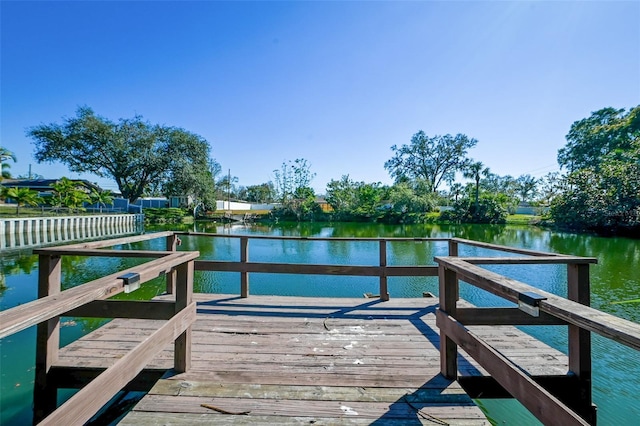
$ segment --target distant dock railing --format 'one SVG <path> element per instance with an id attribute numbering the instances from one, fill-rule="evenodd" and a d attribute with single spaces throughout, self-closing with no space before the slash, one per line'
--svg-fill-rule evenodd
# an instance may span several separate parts
<path id="1" fill-rule="evenodd" d="M 114 236 L 138 232 L 142 229 L 144 214 L 96 214 L 94 215 L 60 216 L 9 218 L 0 217 L 0 249 L 20 249 L 84 239 L 91 239 Z"/>
<path id="2" fill-rule="evenodd" d="M 540 252 L 456 238 L 314 238 L 167 232 L 152 234 L 34 250 L 39 256 L 39 299 L 0 313 L 0 339 L 37 323 L 36 372 L 34 399 L 35 421 L 44 424 L 80 424 L 85 422 L 130 381 L 141 378 L 147 364 L 170 342 L 174 340 L 174 367 L 178 372 L 189 369 L 191 357 L 191 324 L 195 321 L 196 307 L 192 300 L 194 270 L 240 273 L 240 296 L 249 297 L 249 274 L 260 273 L 344 275 L 378 277 L 381 301 L 389 300 L 387 278 L 402 276 L 438 276 L 439 306 L 436 316 L 440 334 L 440 368 L 442 375 L 449 379 L 457 379 L 472 397 L 495 398 L 515 397 L 544 424 L 595 425 L 597 420 L 591 393 L 591 331 L 640 351 L 640 325 L 590 308 L 589 264 L 596 263 L 596 259 Z M 55 365 L 59 344 L 59 316 L 160 319 L 168 321 L 142 343 L 106 370 L 100 371 L 86 367 L 59 367 Z M 473 332 L 473 325 L 564 325 L 568 327 L 568 374 L 549 376 L 529 374 Z M 339 265 L 250 262 L 249 243 L 251 239 L 274 240 L 349 242 L 374 242 L 379 246 L 377 265 Z M 65 255 L 150 258 L 148 262 L 64 291 L 60 291 L 61 257 Z M 558 264 L 567 266 L 567 298 L 551 294 L 478 266 L 496 264 L 528 265 Z M 447 243 L 446 256 L 436 256 L 434 265 L 397 266 L 387 264 L 388 243 L 403 241 Z M 198 260 L 198 251 L 178 251 L 179 237 L 239 239 L 239 261 Z M 167 293 L 176 295 L 173 301 L 129 301 L 104 299 L 136 286 L 160 275 L 165 275 Z M 460 281 L 487 291 L 517 305 L 517 307 L 494 308 L 470 307 L 467 302 L 458 301 Z M 458 376 L 458 346 L 475 359 L 490 376 Z M 105 249 L 112 246 L 164 237 L 165 251 Z M 56 392 L 59 384 L 73 376 L 76 386 L 87 385 L 56 410 Z M 502 253 L 496 257 L 459 257 L 460 246 L 473 246 Z M 506 252 L 519 256 L 503 256 Z"/>

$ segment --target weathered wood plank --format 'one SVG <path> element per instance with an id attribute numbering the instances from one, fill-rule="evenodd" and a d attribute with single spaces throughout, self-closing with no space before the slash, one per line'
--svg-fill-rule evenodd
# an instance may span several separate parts
<path id="1" fill-rule="evenodd" d="M 47 251 L 47 254 L 56 256 L 67 255 L 93 257 L 107 257 L 130 258 L 160 258 L 172 253 L 167 251 L 147 250 L 113 250 L 94 248 L 77 248 L 72 250 L 65 246 L 47 249 L 41 249 Z"/>
<path id="2" fill-rule="evenodd" d="M 422 413 L 432 416 L 438 419 L 454 418 L 483 419 L 483 415 L 472 402 L 468 403 L 437 404 L 431 405 L 423 403 L 412 403 L 413 407 L 402 398 L 393 403 L 381 402 L 330 400 L 326 401 L 273 399 L 200 397 L 184 396 L 148 395 L 136 405 L 135 411 L 146 411 L 180 413 L 212 413 L 211 409 L 202 406 L 203 404 L 216 407 L 229 412 L 249 412 L 249 416 L 254 415 L 260 416 L 264 415 L 293 417 L 302 416 L 313 416 L 343 418 L 346 414 L 370 419 L 383 418 L 411 419 L 417 417 L 416 407 Z"/>
<path id="3" fill-rule="evenodd" d="M 118 300 L 101 300 L 91 302 L 67 312 L 63 314 L 64 316 L 81 317 L 116 318 L 157 319 L 168 319 L 172 317 L 175 311 L 175 303 L 167 301 L 152 301 Z"/>
<path id="4" fill-rule="evenodd" d="M 410 414 L 395 407 L 389 415 L 391 405 L 406 404 L 402 399 L 406 393 L 411 398 L 416 397 L 419 404 L 450 407 L 450 417 L 440 417 L 450 424 L 486 424 L 478 407 L 464 405 L 469 401 L 457 383 L 446 379 L 440 373 L 437 328 L 435 324 L 435 301 L 423 299 L 393 299 L 383 304 L 359 299 L 311 299 L 268 296 L 251 296 L 245 300 L 234 296 L 193 294 L 193 299 L 199 301 L 197 319 L 192 328 L 193 347 L 189 372 L 173 373 L 157 383 L 148 396 L 167 397 L 169 401 L 139 405 L 123 424 L 144 418 L 135 416 L 156 405 L 163 412 L 150 415 L 145 421 L 170 423 L 175 418 L 191 421 L 199 416 L 235 424 L 244 417 L 278 424 L 299 418 L 344 420 L 346 416 L 330 417 L 325 405 L 340 400 L 353 410 L 368 414 L 364 423 L 388 421 L 392 424 L 425 421 L 413 411 L 413 417 L 402 417 L 398 413 Z M 62 349 L 57 368 L 79 366 L 95 368 L 112 365 L 138 342 L 144 341 L 158 326 L 159 320 L 134 319 L 122 320 L 117 319 Z M 512 327 L 473 326 L 476 330 L 498 347 L 521 358 L 527 371 L 566 372 L 567 361 L 565 356 Z M 224 401 L 239 409 L 255 403 L 256 409 L 248 416 L 227 416 L 196 405 L 187 409 L 194 413 L 177 413 L 173 394 L 181 398 L 203 398 L 225 410 Z M 461 349 L 457 358 L 458 374 L 473 376 L 488 374 Z M 165 345 L 146 367 L 170 369 L 173 365 L 171 345 Z M 473 419 L 457 414 L 462 406 L 479 416 Z M 296 415 L 298 409 L 312 414 L 305 416 Z M 161 300 L 171 300 L 171 296 L 162 296 Z M 460 300 L 460 307 L 469 305 Z"/>
<path id="5" fill-rule="evenodd" d="M 239 416 L 208 413 L 195 414 L 191 413 L 161 413 L 134 411 L 126 416 L 118 425 L 122 426 L 143 425 L 156 426 L 209 425 L 213 423 L 218 424 L 231 424 L 239 426 L 246 425 L 252 426 L 257 425 L 280 425 L 284 426 L 305 424 L 310 425 L 336 426 L 341 425 L 372 425 L 371 419 L 359 418 L 352 416 L 345 416 L 337 418 L 302 416 L 291 417 L 279 416 Z M 487 426 L 491 424 L 485 419 L 458 419 L 447 418 L 446 424 L 453 426 Z M 408 423 L 393 419 L 378 418 L 374 421 L 376 426 L 395 426 Z M 434 425 L 433 419 L 417 417 L 410 420 L 410 424 Z"/>
<path id="6" fill-rule="evenodd" d="M 464 257 L 464 261 L 465 261 L 471 264 L 482 264 L 486 265 L 497 264 L 516 264 L 520 265 L 537 264 L 590 264 L 597 263 L 597 259 L 584 257 L 561 255 L 553 255 L 551 256 L 547 254 L 546 256 L 537 255 L 533 257 Z"/>
<path id="7" fill-rule="evenodd" d="M 140 275 L 140 281 L 144 283 L 154 278 L 180 264 L 197 257 L 199 252 L 183 252 L 174 254 L 139 265 L 101 278 L 67 290 L 61 293 L 49 296 L 0 312 L 0 338 L 7 336 L 62 314 L 94 300 L 98 300 L 113 296 L 124 291 L 123 280 L 116 278 L 124 273 L 135 272 Z"/>
<path id="8" fill-rule="evenodd" d="M 321 275 L 344 275 L 377 277 L 382 276 L 437 276 L 437 267 L 433 266 L 372 266 L 338 265 L 297 264 L 279 263 L 271 263 L 251 262 L 241 263 L 230 261 L 199 260 L 195 262 L 197 271 L 210 271 L 252 273 L 271 273 L 286 274 Z"/>
<path id="9" fill-rule="evenodd" d="M 77 249 L 92 249 L 106 247 L 111 247 L 115 245 L 125 244 L 170 236 L 175 233 L 172 231 L 164 231 L 162 232 L 158 232 L 146 234 L 123 237 L 89 242 L 85 242 L 63 246 L 48 248 L 41 248 L 32 250 L 34 254 L 48 254 L 52 252 L 56 252 L 60 250 L 69 251 Z"/>
<path id="10" fill-rule="evenodd" d="M 472 401 L 462 388 L 454 381 L 447 388 L 444 382 L 442 387 L 434 388 L 410 388 L 406 387 L 390 388 L 369 388 L 342 386 L 318 386 L 245 384 L 194 381 L 166 380 L 159 380 L 148 393 L 152 395 L 173 395 L 230 398 L 280 399 L 345 401 L 394 402 L 406 396 L 410 402 L 431 403 L 459 403 L 470 404 Z"/>
<path id="11" fill-rule="evenodd" d="M 288 240 L 305 242 L 305 241 L 348 242 L 377 242 L 384 240 L 391 242 L 425 242 L 429 241 L 436 242 L 447 242 L 450 238 L 442 238 L 436 237 L 432 238 L 412 237 L 395 237 L 391 238 L 369 237 L 309 237 L 285 236 L 249 235 L 248 238 L 259 240 Z M 239 239 L 247 235 L 233 234 L 207 233 L 193 232 L 175 232 L 176 235 L 180 235 L 213 238 L 222 238 Z"/>
<path id="12" fill-rule="evenodd" d="M 494 250 L 500 252 L 506 252 L 534 256 L 546 257 L 551 256 L 555 256 L 563 258 L 573 258 L 573 256 L 569 256 L 565 255 L 539 251 L 506 246 L 495 244 L 471 240 L 459 238 L 452 238 L 452 241 L 462 244 Z M 582 259 L 588 259 L 587 257 Z"/>
<path id="13" fill-rule="evenodd" d="M 457 308 L 455 316 L 458 321 L 465 325 L 566 325 L 566 322 L 543 312 L 539 317 L 534 317 L 516 308 Z"/>
<path id="14" fill-rule="evenodd" d="M 510 362 L 500 353 L 467 330 L 453 318 L 440 311 L 437 316 L 438 327 L 449 336 L 475 359 L 511 394 L 516 398 L 537 418 L 546 424 L 579 425 L 587 426 L 589 423 L 567 408 L 568 407 L 522 372 L 519 368 Z"/>
<path id="15" fill-rule="evenodd" d="M 466 262 L 459 258 L 445 258 L 437 257 L 436 261 L 457 272 L 463 280 L 471 282 L 476 286 L 506 299 L 517 304 L 518 294 L 526 292 L 533 292 L 543 296 L 548 299 L 540 301 L 540 311 L 547 313 L 585 330 L 591 331 L 640 351 L 640 325 L 615 316 L 563 298 L 479 267 Z"/>

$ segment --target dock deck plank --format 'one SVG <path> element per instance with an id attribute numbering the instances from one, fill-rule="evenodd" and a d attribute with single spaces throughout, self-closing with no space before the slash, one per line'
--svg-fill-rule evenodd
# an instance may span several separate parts
<path id="1" fill-rule="evenodd" d="M 438 329 L 434 323 L 438 299 L 392 299 L 383 303 L 377 299 L 318 298 L 254 296 L 244 299 L 235 296 L 211 294 L 193 294 L 198 306 L 197 320 L 193 327 L 192 367 L 188 372 L 177 374 L 170 370 L 120 423 L 124 425 L 145 424 L 378 424 L 414 424 L 489 425 L 488 420 L 456 381 L 450 381 L 440 375 Z M 57 366 L 107 367 L 162 324 L 159 320 L 116 319 L 61 350 Z M 536 374 L 546 373 L 563 374 L 567 371 L 567 357 L 513 327 L 469 327 L 488 338 L 496 349 L 517 355 L 521 353 L 522 368 Z M 483 375 L 483 370 L 462 352 L 459 357 L 459 370 L 461 375 Z M 170 345 L 151 363 L 150 368 L 171 369 L 173 352 Z"/>

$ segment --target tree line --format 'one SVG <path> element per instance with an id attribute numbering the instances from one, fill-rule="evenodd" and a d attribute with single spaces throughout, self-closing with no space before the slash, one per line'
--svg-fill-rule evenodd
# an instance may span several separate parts
<path id="1" fill-rule="evenodd" d="M 449 206 L 438 219 L 455 222 L 500 223 L 522 203 L 536 207 L 558 226 L 579 230 L 637 232 L 640 227 L 640 105 L 629 110 L 605 108 L 573 123 L 566 137 L 567 143 L 558 153 L 559 172 L 550 173 L 539 179 L 526 174 L 517 177 L 496 175 L 482 163 L 469 157 L 467 152 L 479 142 L 463 134 L 429 136 L 422 130 L 413 135 L 408 144 L 391 146 L 392 156 L 383 166 L 394 180 L 392 185 L 352 181 L 348 174 L 330 181 L 323 195 L 332 212 L 321 209 L 311 183 L 315 176 L 307 159 L 286 160 L 273 173 L 275 180 L 247 187 L 239 185 L 237 177 L 222 173 L 222 168 L 210 155 L 210 144 L 202 137 L 177 127 L 154 125 L 137 116 L 115 122 L 97 115 L 88 107 L 78 108 L 76 116 L 57 123 L 35 126 L 26 131 L 35 144 L 35 157 L 38 162 L 61 162 L 74 172 L 89 172 L 115 181 L 121 194 L 131 201 L 148 195 L 188 196 L 206 209 L 215 209 L 215 199 L 232 199 L 261 203 L 277 202 L 281 205 L 273 214 L 284 219 L 305 220 L 348 220 L 402 222 L 420 222 L 432 219 L 437 206 Z M 15 158 L 7 149 L 2 149 L 2 171 L 5 178 L 9 169 L 8 161 Z M 467 183 L 458 182 L 460 178 L 470 179 Z"/>

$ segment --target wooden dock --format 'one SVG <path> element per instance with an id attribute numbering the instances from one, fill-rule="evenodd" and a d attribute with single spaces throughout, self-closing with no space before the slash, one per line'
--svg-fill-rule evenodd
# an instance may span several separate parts
<path id="1" fill-rule="evenodd" d="M 590 308 L 589 266 L 598 259 L 546 253 L 454 238 L 304 238 L 188 233 L 189 238 L 239 238 L 239 261 L 199 259 L 200 252 L 177 250 L 180 233 L 166 232 L 35 250 L 39 257 L 38 299 L 0 313 L 0 339 L 37 324 L 34 399 L 34 425 L 83 425 L 123 389 L 150 391 L 121 422 L 125 424 L 343 424 L 489 424 L 471 398 L 515 398 L 545 425 L 595 425 L 598 419 L 591 392 L 591 332 L 640 351 L 640 325 Z M 301 241 L 369 241 L 379 245 L 379 265 L 333 265 L 250 262 L 249 239 Z M 379 278 L 379 299 L 301 298 L 250 295 L 249 275 L 263 273 L 338 276 L 366 276 Z M 62 259 L 63 255 L 148 258 L 149 261 L 62 291 Z M 498 274 L 482 267 L 493 264 L 558 264 L 567 266 L 566 298 Z M 387 244 L 405 241 L 448 244 L 448 256 L 435 256 L 435 265 L 387 265 Z M 386 278 L 399 276 L 438 277 L 438 298 L 390 299 Z M 194 272 L 239 272 L 239 295 L 193 294 Z M 60 317 L 116 318 L 110 323 L 60 349 Z M 517 329 L 515 325 L 567 327 L 567 357 Z M 460 281 L 490 293 L 510 303 L 510 307 L 475 307 L 458 298 Z M 155 301 L 113 299 L 116 294 L 133 291 L 158 276 L 165 276 L 166 295 Z M 158 238 L 165 239 L 166 250 L 158 251 L 106 248 Z M 459 246 L 475 246 L 504 255 L 484 257 L 459 257 Z M 82 389 L 57 407 L 58 388 Z"/>
<path id="2" fill-rule="evenodd" d="M 197 318 L 192 331 L 192 364 L 188 372 L 178 374 L 170 370 L 173 365 L 173 347 L 169 346 L 147 368 L 169 369 L 165 375 L 122 421 L 123 425 L 146 424 L 389 424 L 489 425 L 488 420 L 457 382 L 444 378 L 440 373 L 439 335 L 435 316 L 438 300 L 434 298 L 392 300 L 258 296 L 243 298 L 233 295 L 193 294 L 197 304 Z M 60 350 L 58 366 L 108 367 L 158 327 L 159 320 L 117 319 Z M 492 342 L 495 347 L 521 359 L 523 365 L 535 374 L 545 373 L 566 374 L 568 361 L 564 355 L 512 327 L 477 327 L 473 330 Z M 460 375 L 481 375 L 484 371 L 462 352 L 458 362 Z"/>

